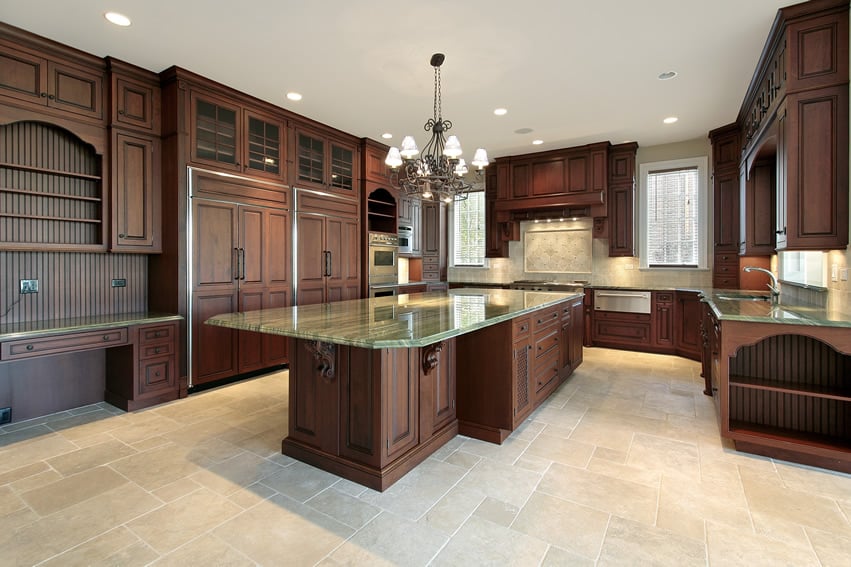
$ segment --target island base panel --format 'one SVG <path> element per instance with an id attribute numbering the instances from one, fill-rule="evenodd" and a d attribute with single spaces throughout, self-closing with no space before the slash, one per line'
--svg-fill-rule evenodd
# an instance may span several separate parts
<path id="1" fill-rule="evenodd" d="M 512 430 L 488 426 L 463 420 L 459 420 L 459 434 L 469 437 L 488 442 L 497 444 L 501 444 L 511 435 Z"/>
<path id="2" fill-rule="evenodd" d="M 430 439 L 421 443 L 383 468 L 372 467 L 330 454 L 288 437 L 282 441 L 282 453 L 293 458 L 342 477 L 377 491 L 384 491 L 459 433 L 458 422 L 455 420 L 433 435 Z"/>
<path id="3" fill-rule="evenodd" d="M 851 475 L 851 451 L 841 458 L 811 453 L 795 449 L 790 449 L 757 443 L 738 440 L 734 440 L 736 450 L 766 457 L 842 472 Z"/>

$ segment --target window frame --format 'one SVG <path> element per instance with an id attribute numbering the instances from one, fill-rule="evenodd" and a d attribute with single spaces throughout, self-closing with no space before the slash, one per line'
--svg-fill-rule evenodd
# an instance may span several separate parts
<path id="1" fill-rule="evenodd" d="M 709 269 L 709 239 L 710 229 L 708 175 L 708 159 L 706 155 L 680 159 L 641 163 L 639 167 L 639 186 L 638 190 L 639 204 L 639 244 L 638 248 L 639 262 L 639 269 L 668 271 L 672 270 L 693 271 Z M 697 215 L 698 229 L 698 266 L 662 266 L 649 264 L 648 225 L 648 177 L 651 172 L 698 168 L 698 211 Z"/>

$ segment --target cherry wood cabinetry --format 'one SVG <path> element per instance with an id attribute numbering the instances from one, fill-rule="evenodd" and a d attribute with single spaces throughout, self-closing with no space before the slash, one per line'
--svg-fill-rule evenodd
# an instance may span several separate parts
<path id="1" fill-rule="evenodd" d="M 694 360 L 701 360 L 702 342 L 701 334 L 702 314 L 702 305 L 698 292 L 678 291 L 675 293 L 674 330 L 674 343 L 676 354 Z"/>
<path id="2" fill-rule="evenodd" d="M 426 347 L 372 350 L 291 338 L 290 400 L 288 437 L 282 443 L 283 453 L 378 490 L 384 490 L 458 432 L 454 377 L 455 346 L 453 338 Z"/>
<path id="3" fill-rule="evenodd" d="M 418 198 L 405 195 L 399 195 L 398 225 L 403 225 L 410 226 L 412 230 L 411 241 L 411 253 L 399 254 L 404 257 L 412 257 L 417 258 L 422 256 L 423 248 L 423 228 L 422 201 Z"/>
<path id="4" fill-rule="evenodd" d="M 446 218 L 447 212 L 445 203 L 430 201 L 422 201 L 422 231 L 423 235 L 422 266 L 423 271 L 422 275 L 423 281 L 445 281 L 447 270 L 447 227 Z"/>
<path id="5" fill-rule="evenodd" d="M 519 240 L 519 223 L 513 222 L 507 222 L 508 212 L 497 212 L 497 200 L 504 199 L 509 187 L 510 164 L 503 159 L 498 159 L 488 168 L 485 181 L 486 247 L 485 254 L 487 258 L 509 258 L 509 240 Z"/>
<path id="6" fill-rule="evenodd" d="M 284 178 L 286 158 L 286 122 L 282 119 L 243 105 L 238 101 L 214 94 L 204 89 L 196 89 L 191 92 L 190 130 L 191 162 L 214 166 L 221 169 L 280 180 Z"/>
<path id="7" fill-rule="evenodd" d="M 768 255 L 774 254 L 776 237 L 775 227 L 776 209 L 776 159 L 764 159 L 754 164 L 749 174 L 745 169 L 747 165 L 743 165 L 740 175 L 740 238 L 739 255 L 745 256 Z"/>
<path id="8" fill-rule="evenodd" d="M 674 347 L 675 336 L 674 321 L 674 292 L 653 292 L 651 297 L 652 313 L 654 318 L 653 323 L 653 341 L 656 346 L 671 349 Z"/>
<path id="9" fill-rule="evenodd" d="M 298 190 L 297 197 L 296 229 L 298 234 L 296 257 L 297 282 L 296 297 L 299 305 L 354 299 L 359 298 L 361 293 L 360 260 L 360 223 L 358 217 L 358 203 L 352 200 L 328 196 L 305 190 Z"/>
<path id="10" fill-rule="evenodd" d="M 613 146 L 609 149 L 608 186 L 608 221 L 609 257 L 635 256 L 634 225 L 635 163 L 636 159 L 637 143 L 626 143 Z"/>
<path id="11" fill-rule="evenodd" d="M 735 289 L 739 288 L 738 257 L 740 246 L 740 213 L 739 206 L 742 199 L 740 193 L 740 176 L 738 164 L 739 148 L 739 131 L 736 123 L 712 131 L 709 135 L 712 143 L 713 246 L 714 253 L 713 264 L 713 287 L 725 289 Z"/>
<path id="12" fill-rule="evenodd" d="M 386 156 L 389 148 L 385 145 L 374 141 L 368 138 L 364 138 L 361 145 L 362 163 L 362 171 L 363 179 L 384 186 L 388 186 L 390 182 L 392 169 L 385 163 Z"/>
<path id="13" fill-rule="evenodd" d="M 565 379 L 580 365 L 583 359 L 584 311 L 584 296 L 577 299 L 572 300 L 561 306 L 561 334 L 559 347 L 560 351 L 560 379 Z"/>
<path id="14" fill-rule="evenodd" d="M 333 133 L 299 124 L 294 125 L 293 157 L 295 162 L 291 176 L 291 186 L 299 188 L 311 188 L 330 191 L 353 197 L 357 196 L 357 187 L 356 180 L 360 179 L 358 168 L 359 160 L 359 147 L 356 141 Z"/>

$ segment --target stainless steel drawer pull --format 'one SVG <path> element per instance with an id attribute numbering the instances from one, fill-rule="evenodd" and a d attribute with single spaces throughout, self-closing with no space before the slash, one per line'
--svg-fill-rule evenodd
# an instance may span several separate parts
<path id="1" fill-rule="evenodd" d="M 30 344 L 26 345 L 26 350 L 28 351 L 32 351 L 34 349 L 34 345 Z"/>

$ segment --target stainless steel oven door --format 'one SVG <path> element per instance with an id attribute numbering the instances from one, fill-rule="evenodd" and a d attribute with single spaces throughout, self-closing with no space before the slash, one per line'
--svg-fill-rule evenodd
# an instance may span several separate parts
<path id="1" fill-rule="evenodd" d="M 399 225 L 398 232 L 399 254 L 412 254 L 413 235 L 413 231 L 412 227 L 405 225 Z"/>
<path id="2" fill-rule="evenodd" d="M 398 277 L 398 247 L 392 246 L 371 245 L 368 247 L 369 263 L 369 273 L 368 275 L 370 284 L 386 283 L 397 283 Z"/>

